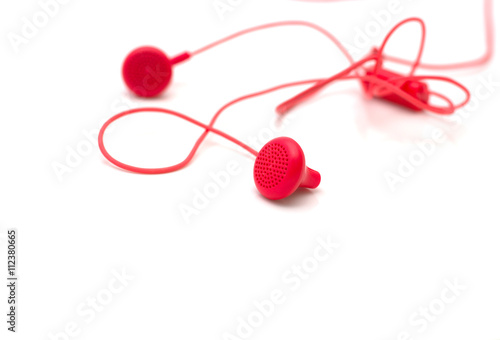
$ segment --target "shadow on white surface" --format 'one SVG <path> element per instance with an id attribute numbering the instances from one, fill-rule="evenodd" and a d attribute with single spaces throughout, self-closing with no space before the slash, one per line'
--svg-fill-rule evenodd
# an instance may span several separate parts
<path id="1" fill-rule="evenodd" d="M 296 208 L 301 207 L 301 208 L 313 206 L 317 204 L 317 199 L 314 197 L 321 192 L 321 189 L 312 189 L 314 190 L 303 188 L 298 188 L 296 192 L 284 199 L 280 200 L 268 200 L 261 196 L 263 200 L 265 200 L 271 204 L 282 207 L 287 208 Z"/>

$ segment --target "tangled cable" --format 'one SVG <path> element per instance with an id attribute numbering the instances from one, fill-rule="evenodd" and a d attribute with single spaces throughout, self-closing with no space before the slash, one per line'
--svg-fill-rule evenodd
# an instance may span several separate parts
<path id="1" fill-rule="evenodd" d="M 456 69 L 482 65 L 491 59 L 493 48 L 493 25 L 491 13 L 492 0 L 485 0 L 486 52 L 481 58 L 471 61 L 447 65 L 439 65 L 427 64 L 421 62 L 423 52 L 425 44 L 426 30 L 424 22 L 418 18 L 409 18 L 402 21 L 389 31 L 378 50 L 374 49 L 370 55 L 356 62 L 337 38 L 320 26 L 311 23 L 299 21 L 285 21 L 258 26 L 241 31 L 192 52 L 185 52 L 172 59 L 174 63 L 186 60 L 231 40 L 246 34 L 260 30 L 283 26 L 303 26 L 314 29 L 328 38 L 343 54 L 351 65 L 347 68 L 328 78 L 297 81 L 283 84 L 237 98 L 222 106 L 213 116 L 209 124 L 205 124 L 184 114 L 166 109 L 149 107 L 130 110 L 123 112 L 112 117 L 103 125 L 99 133 L 98 140 L 99 148 L 106 159 L 118 167 L 135 173 L 152 174 L 159 174 L 172 172 L 183 168 L 190 162 L 209 133 L 214 133 L 232 142 L 258 158 L 260 153 L 239 140 L 215 128 L 214 124 L 223 112 L 237 103 L 282 89 L 302 85 L 313 84 L 309 88 L 277 106 L 276 111 L 282 115 L 295 107 L 326 86 L 340 80 L 359 80 L 366 98 L 382 98 L 414 110 L 425 110 L 439 114 L 450 114 L 467 103 L 470 98 L 470 94 L 466 87 L 454 80 L 445 76 L 418 75 L 414 74 L 420 68 L 433 69 Z M 104 135 L 109 125 L 115 121 L 128 115 L 135 114 L 141 112 L 155 112 L 173 115 L 200 127 L 204 130 L 197 140 L 186 158 L 179 163 L 171 166 L 159 168 L 142 168 L 126 164 L 115 159 L 109 154 L 104 145 Z M 392 35 L 402 26 L 412 22 L 421 25 L 421 37 L 417 57 L 413 62 L 383 54 L 384 50 Z M 446 95 L 429 90 L 425 80 L 442 81 L 455 86 L 465 94 L 465 98 L 460 102 L 456 104 Z M 406 75 L 400 75 L 382 68 L 384 60 L 410 66 L 410 72 Z M 432 95 L 446 102 L 445 106 L 430 105 L 429 99 Z M 371 67 L 365 66 L 370 62 L 375 64 Z"/>

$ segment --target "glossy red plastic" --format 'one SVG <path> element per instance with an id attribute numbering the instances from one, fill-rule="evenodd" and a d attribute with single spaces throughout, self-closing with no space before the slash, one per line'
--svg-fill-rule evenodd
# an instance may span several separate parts
<path id="1" fill-rule="evenodd" d="M 375 98 L 382 99 L 407 108 L 414 111 L 423 111 L 422 107 L 417 106 L 404 99 L 392 91 L 388 91 L 384 89 L 383 85 L 379 85 L 369 81 L 370 80 L 363 80 L 363 85 L 366 91 L 368 91 L 368 87 L 372 85 L 372 93 Z M 395 85 L 408 94 L 423 103 L 428 103 L 429 97 L 429 92 L 427 84 L 423 82 L 415 80 L 406 80 L 406 79 L 399 82 L 396 80 Z M 376 77 L 384 81 L 391 81 L 391 79 L 404 78 L 404 76 L 385 69 L 381 69 L 377 72 Z M 366 77 L 375 76 L 373 69 L 366 69 Z"/>
<path id="2" fill-rule="evenodd" d="M 163 92 L 170 82 L 172 75 L 172 63 L 165 53 L 154 47 L 145 46 L 133 50 L 126 58 L 123 64 L 122 73 L 124 81 L 130 90 L 140 97 L 153 97 L 158 95 Z"/>
<path id="3" fill-rule="evenodd" d="M 255 184 L 259 192 L 268 199 L 275 200 L 286 198 L 295 192 L 299 187 L 312 188 L 316 188 L 320 184 L 321 178 L 319 172 L 306 167 L 305 157 L 302 149 L 297 142 L 290 138 L 286 137 L 279 137 L 268 142 L 260 151 L 255 162 L 254 169 L 254 178 Z"/>

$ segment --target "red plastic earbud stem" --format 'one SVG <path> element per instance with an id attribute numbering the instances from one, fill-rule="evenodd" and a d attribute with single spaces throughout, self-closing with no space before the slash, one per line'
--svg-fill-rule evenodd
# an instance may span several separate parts
<path id="1" fill-rule="evenodd" d="M 320 183 L 321 179 L 320 173 L 318 171 L 311 169 L 308 167 L 306 167 L 306 172 L 305 176 L 302 181 L 300 187 L 314 189 L 318 187 Z"/>
<path id="2" fill-rule="evenodd" d="M 192 55 L 188 52 L 184 52 L 170 59 L 171 64 L 174 65 L 182 62 L 188 60 L 191 56 Z"/>

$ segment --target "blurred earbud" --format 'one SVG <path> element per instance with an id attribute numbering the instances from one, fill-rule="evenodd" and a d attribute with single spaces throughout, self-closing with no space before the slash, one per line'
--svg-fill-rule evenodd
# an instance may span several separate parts
<path id="1" fill-rule="evenodd" d="M 174 65 L 191 57 L 187 52 L 171 59 L 161 50 L 150 46 L 145 46 L 133 50 L 126 58 L 123 64 L 122 73 L 124 81 L 130 90 L 140 97 L 153 97 L 158 95 L 164 91 L 171 81 L 173 64 Z"/>

